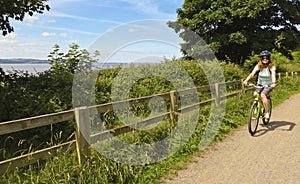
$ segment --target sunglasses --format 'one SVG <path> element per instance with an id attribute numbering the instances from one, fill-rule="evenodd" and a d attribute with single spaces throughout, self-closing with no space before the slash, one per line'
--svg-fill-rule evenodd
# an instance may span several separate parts
<path id="1" fill-rule="evenodd" d="M 271 58 L 267 57 L 261 57 L 261 60 L 269 60 Z"/>

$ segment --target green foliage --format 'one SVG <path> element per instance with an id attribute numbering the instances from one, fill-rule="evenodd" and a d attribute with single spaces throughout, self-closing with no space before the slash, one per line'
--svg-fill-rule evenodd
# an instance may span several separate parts
<path id="1" fill-rule="evenodd" d="M 96 96 L 96 102 L 97 104 L 101 104 L 111 102 L 111 96 L 110 91 L 111 93 L 111 87 L 113 80 L 118 74 L 121 68 L 117 67 L 119 68 L 106 69 L 100 70 L 98 76 L 95 86 Z"/>
<path id="2" fill-rule="evenodd" d="M 92 64 L 98 61 L 94 58 L 99 54 L 97 51 L 93 57 L 85 50 L 79 50 L 78 45 L 72 44 L 69 51 L 66 54 L 59 51 L 59 46 L 55 44 L 54 49 L 49 56 L 49 60 L 52 65 L 50 70 L 36 74 L 35 75 L 20 71 L 13 71 L 9 74 L 4 73 L 2 69 L 0 71 L 0 92 L 1 96 L 0 101 L 0 122 L 8 121 L 18 119 L 68 110 L 72 108 L 72 89 L 74 72 L 87 70 L 91 69 Z M 7 159 L 13 156 L 18 156 L 18 155 L 42 148 L 71 139 L 74 131 L 74 122 L 64 122 L 51 126 L 47 126 L 26 131 L 4 135 L 0 135 L 0 160 Z"/>
<path id="3" fill-rule="evenodd" d="M 290 50 L 294 50 L 298 47 L 300 42 L 299 38 L 300 32 L 295 26 L 300 23 L 300 13 L 299 11 L 300 1 L 294 0 L 277 0 L 273 1 L 269 0 L 252 0 L 248 1 L 232 0 L 231 1 L 225 0 L 212 1 L 198 0 L 186 0 L 181 8 L 177 9 L 178 19 L 174 22 L 169 22 L 169 26 L 175 29 L 176 32 L 180 32 L 181 36 L 185 42 L 182 46 L 182 49 L 186 55 L 188 50 L 192 50 L 195 43 L 193 41 L 194 38 L 188 37 L 188 30 L 195 32 L 209 44 L 219 60 L 227 60 L 228 58 L 235 63 L 240 64 L 253 52 L 258 53 L 264 50 L 270 50 L 275 49 L 286 56 L 291 57 Z"/>
<path id="4" fill-rule="evenodd" d="M 291 60 L 287 60 L 282 57 L 281 58 L 283 59 L 276 61 L 276 62 L 281 71 L 285 72 L 286 71 L 298 71 L 296 72 L 300 71 L 300 54 L 299 50 L 297 51 L 292 52 L 293 59 Z"/>
<path id="5" fill-rule="evenodd" d="M 2 31 L 2 35 L 4 36 L 9 33 L 14 31 L 14 30 L 10 23 L 11 19 L 13 19 L 19 21 L 23 21 L 24 18 L 26 14 L 30 15 L 31 16 L 35 13 L 37 13 L 42 14 L 45 10 L 49 11 L 50 10 L 50 6 L 45 3 L 49 0 L 41 0 L 27 1 L 21 0 L 23 1 L 17 0 L 9 0 L 11 1 L 5 0 L 0 0 L 0 10 L 1 14 L 0 21 L 0 28 Z"/>
<path id="6" fill-rule="evenodd" d="M 2 83 L 1 90 L 2 94 L 0 100 L 0 110 L 1 114 L 0 119 L 1 122 L 35 116 L 70 109 L 71 105 L 71 96 L 66 92 L 72 81 L 68 80 L 67 76 L 64 76 L 63 80 L 57 81 L 55 77 L 49 72 L 40 73 L 39 75 L 33 75 L 16 71 L 15 73 L 7 74 L 2 73 L 1 82 Z M 62 140 L 66 140 L 72 133 L 75 127 L 69 127 L 67 126 L 73 123 L 68 123 L 63 126 L 61 124 L 57 125 L 38 128 L 23 132 L 13 133 L 0 136 L 0 160 L 5 159 L 35 150 L 43 148 L 52 142 L 53 138 L 58 136 L 62 130 L 64 130 L 60 140 L 56 140 L 55 142 L 59 142 Z"/>
<path id="7" fill-rule="evenodd" d="M 274 50 L 272 52 L 271 59 L 275 64 L 277 73 L 278 72 L 285 72 L 300 71 L 300 64 L 299 55 L 299 51 L 296 51 L 291 53 L 294 59 L 290 59 L 281 53 Z M 247 71 L 252 71 L 255 66 L 258 62 L 259 60 L 259 56 L 258 54 L 254 54 L 249 57 L 250 58 L 244 61 L 243 68 Z"/>
<path id="8" fill-rule="evenodd" d="M 69 72 L 73 74 L 76 72 L 91 70 L 93 63 L 95 63 L 99 60 L 95 59 L 99 54 L 99 51 L 95 51 L 94 55 L 90 57 L 90 53 L 85 49 L 79 50 L 79 45 L 75 44 L 72 44 L 68 47 L 70 47 L 69 51 L 66 53 L 60 52 L 60 48 L 58 44 L 55 44 L 53 48 L 54 49 L 48 56 L 48 60 L 50 61 L 51 67 L 51 71 L 54 72 L 58 72 L 62 71 L 65 72 Z"/>
<path id="9" fill-rule="evenodd" d="M 113 101 L 113 102 L 136 98 L 166 93 L 173 90 L 181 90 L 194 87 L 208 85 L 208 75 L 214 76 L 209 79 L 211 84 L 222 81 L 223 77 L 219 75 L 223 72 L 226 81 L 238 80 L 245 76 L 245 72 L 237 65 L 230 63 L 221 62 L 218 67 L 220 67 L 222 71 L 217 71 L 214 63 L 208 62 L 201 62 L 194 60 L 179 59 L 177 60 L 166 61 L 162 64 L 148 65 L 147 64 L 133 67 L 127 67 L 124 69 L 116 68 L 112 69 L 100 70 L 99 73 L 96 85 L 96 100 L 97 104 L 107 103 Z M 113 127 L 120 124 L 113 112 L 106 112 L 97 115 L 105 122 L 106 126 Z M 147 117 L 150 113 L 149 104 L 142 105 L 134 104 L 130 106 L 130 110 L 133 111 L 136 116 Z M 199 95 L 202 100 L 209 98 L 212 94 L 208 93 L 201 93 Z M 111 92 L 113 83 L 114 85 L 115 98 L 113 100 Z M 170 107 L 169 101 L 166 101 L 166 106 Z M 203 68 L 207 68 L 204 73 Z M 162 77 L 167 75 L 167 78 Z"/>
<path id="10" fill-rule="evenodd" d="M 220 65 L 223 71 L 224 77 L 225 77 L 225 81 L 232 81 L 239 80 L 243 78 L 247 77 L 248 73 L 244 71 L 241 67 L 236 64 L 228 62 L 220 62 Z"/>
<path id="11" fill-rule="evenodd" d="M 296 63 L 300 63 L 300 46 L 299 49 L 295 50 L 292 54 L 293 55 L 293 59 Z"/>

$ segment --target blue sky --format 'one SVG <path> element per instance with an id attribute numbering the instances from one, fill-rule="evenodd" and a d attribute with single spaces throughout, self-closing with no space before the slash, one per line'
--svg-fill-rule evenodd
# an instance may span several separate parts
<path id="1" fill-rule="evenodd" d="M 24 58 L 47 59 L 48 54 L 52 51 L 55 44 L 58 44 L 64 52 L 68 50 L 70 44 L 75 43 L 79 45 L 81 49 L 88 48 L 97 38 L 115 28 L 125 23 L 149 19 L 170 20 L 176 20 L 176 9 L 182 6 L 184 0 L 49 0 L 50 11 L 43 14 L 35 14 L 32 17 L 26 16 L 23 22 L 12 21 L 15 31 L 4 37 L 0 36 L 0 58 Z"/>

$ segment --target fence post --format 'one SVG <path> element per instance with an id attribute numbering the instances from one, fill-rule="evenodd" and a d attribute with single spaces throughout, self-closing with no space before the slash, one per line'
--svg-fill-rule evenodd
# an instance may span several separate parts
<path id="1" fill-rule="evenodd" d="M 282 79 L 281 78 L 281 73 L 278 73 L 278 80 Z"/>
<path id="2" fill-rule="evenodd" d="M 215 100 L 217 107 L 220 103 L 220 96 L 219 87 L 219 83 L 215 83 L 215 93 L 216 95 Z"/>
<path id="3" fill-rule="evenodd" d="M 75 108 L 75 112 L 76 128 L 76 146 L 79 164 L 80 165 L 82 165 L 87 159 L 89 152 L 89 140 L 88 142 L 90 135 L 90 116 L 89 109 L 86 107 L 82 107 L 78 108 Z"/>
<path id="4" fill-rule="evenodd" d="M 245 93 L 245 87 L 243 83 L 243 81 L 245 80 L 241 79 L 241 89 L 242 93 Z"/>
<path id="5" fill-rule="evenodd" d="M 174 124 L 177 118 L 176 118 L 177 116 L 175 112 L 176 112 L 177 108 L 176 109 L 177 99 L 177 92 L 175 91 L 170 91 L 170 112 L 171 122 Z"/>

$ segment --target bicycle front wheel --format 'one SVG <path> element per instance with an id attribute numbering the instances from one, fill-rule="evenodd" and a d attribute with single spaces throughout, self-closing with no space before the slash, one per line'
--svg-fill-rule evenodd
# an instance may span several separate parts
<path id="1" fill-rule="evenodd" d="M 259 112 L 258 105 L 255 101 L 251 106 L 250 111 L 248 123 L 248 127 L 249 133 L 253 136 L 256 132 L 258 126 L 259 120 Z"/>
<path id="2" fill-rule="evenodd" d="M 264 125 L 268 125 L 269 122 L 271 118 L 272 110 L 272 101 L 270 97 L 268 95 L 268 107 L 269 115 L 269 119 L 265 119 L 264 117 L 262 118 Z"/>

